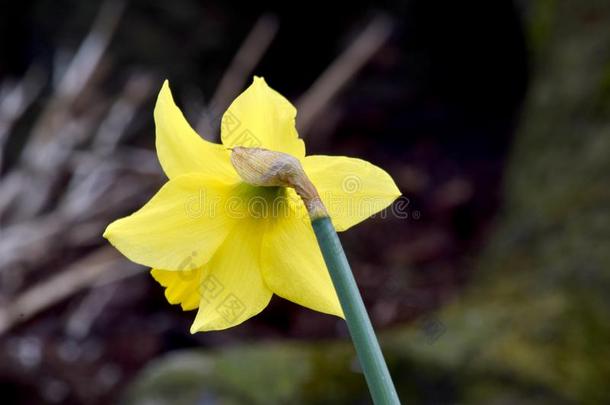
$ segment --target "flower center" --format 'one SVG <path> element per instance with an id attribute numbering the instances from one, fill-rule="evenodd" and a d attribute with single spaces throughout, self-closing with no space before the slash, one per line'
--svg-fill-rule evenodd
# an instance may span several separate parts
<path id="1" fill-rule="evenodd" d="M 299 160 L 293 156 L 285 153 L 260 148 L 234 147 L 231 154 L 231 162 L 237 172 L 245 183 L 263 188 L 268 187 L 288 187 L 293 188 L 303 201 L 312 220 L 314 219 L 329 216 L 320 198 L 316 189 L 307 176 Z M 276 211 L 280 213 L 285 212 L 279 207 L 282 211 Z"/>
<path id="2" fill-rule="evenodd" d="M 235 195 L 238 195 L 238 201 L 235 201 L 235 207 L 239 206 L 240 215 L 244 216 L 244 211 L 246 218 L 255 219 L 277 218 L 288 215 L 292 212 L 289 208 L 291 204 L 299 203 L 301 201 L 292 201 L 288 198 L 289 194 L 286 188 L 281 186 L 255 186 L 244 182 L 239 185 Z"/>

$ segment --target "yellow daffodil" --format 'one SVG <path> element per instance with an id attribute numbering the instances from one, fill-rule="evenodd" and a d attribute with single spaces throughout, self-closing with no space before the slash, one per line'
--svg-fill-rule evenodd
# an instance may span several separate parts
<path id="1" fill-rule="evenodd" d="M 347 157 L 305 156 L 305 144 L 298 136 L 295 126 L 296 108 L 281 95 L 269 87 L 262 78 L 255 77 L 252 84 L 235 99 L 223 116 L 221 124 L 222 145 L 206 141 L 191 128 L 174 102 L 167 80 L 160 91 L 154 113 L 156 128 L 156 147 L 160 163 L 169 180 L 140 210 L 109 225 L 103 236 L 132 261 L 152 268 L 151 274 L 164 288 L 169 303 L 181 305 L 184 310 L 199 309 L 190 332 L 224 329 L 239 324 L 263 310 L 274 294 L 314 310 L 339 316 L 343 314 L 303 203 L 291 188 L 254 186 L 244 182 L 231 163 L 231 149 L 240 146 L 261 148 L 285 153 L 297 158 L 319 193 L 337 230 L 345 230 L 388 206 L 400 193 L 390 176 L 381 169 L 363 160 Z"/>

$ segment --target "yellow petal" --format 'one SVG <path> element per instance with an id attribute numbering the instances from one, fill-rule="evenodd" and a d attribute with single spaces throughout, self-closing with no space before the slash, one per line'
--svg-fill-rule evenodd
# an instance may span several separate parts
<path id="1" fill-rule="evenodd" d="M 195 320 L 191 327 L 191 333 L 214 330 L 222 330 L 239 324 L 262 311 L 269 303 L 272 293 L 263 281 L 260 266 L 260 246 L 265 220 L 243 219 L 230 235 L 210 261 L 204 266 L 202 279 L 199 290 L 200 296 L 199 309 Z"/>
<path id="2" fill-rule="evenodd" d="M 190 268 L 190 264 L 186 258 L 185 263 L 185 269 L 181 271 L 175 271 L 155 269 L 151 269 L 151 274 L 155 280 L 165 288 L 165 295 L 168 301 L 172 304 L 180 304 L 183 310 L 192 310 L 198 308 L 200 299 L 199 289 L 202 273 L 201 268 L 197 269 Z"/>
<path id="3" fill-rule="evenodd" d="M 164 171 L 169 178 L 188 173 L 202 173 L 224 178 L 236 178 L 237 175 L 230 162 L 230 151 L 221 145 L 206 141 L 196 133 L 188 123 L 173 99 L 167 79 L 163 85 L 158 97 L 154 112 L 154 116 L 156 128 L 156 147 L 159 160 Z"/>
<path id="4" fill-rule="evenodd" d="M 267 85 L 263 78 L 254 77 L 253 83 L 240 95 L 236 98 L 223 115 L 221 129 L 221 136 L 223 144 L 228 147 L 238 146 L 253 147 L 260 147 L 290 154 L 301 159 L 305 153 L 305 147 L 303 141 L 298 136 L 295 125 L 296 109 L 288 100 Z"/>
<path id="5" fill-rule="evenodd" d="M 227 202 L 236 186 L 219 182 L 201 174 L 190 174 L 177 177 L 168 181 L 147 204 L 133 214 L 113 222 L 107 228 L 104 235 L 120 252 L 133 261 L 150 267 L 171 270 L 179 270 L 184 267 L 185 260 L 189 259 L 193 266 L 199 267 L 208 261 L 237 221 L 227 210 Z"/>
<path id="6" fill-rule="evenodd" d="M 330 214 L 332 221 L 338 231 L 345 230 L 387 207 L 401 194 L 390 175 L 382 169 L 366 161 L 360 159 L 337 156 L 330 156 L 312 155 L 305 158 L 302 163 L 306 173 L 319 192 L 321 198 Z"/>
<path id="7" fill-rule="evenodd" d="M 305 208 L 292 189 L 288 189 L 291 205 L 278 213 L 276 217 L 271 220 L 263 239 L 262 254 L 263 273 L 266 283 L 275 294 L 298 304 L 320 312 L 344 317 L 333 285 L 319 248 Z"/>

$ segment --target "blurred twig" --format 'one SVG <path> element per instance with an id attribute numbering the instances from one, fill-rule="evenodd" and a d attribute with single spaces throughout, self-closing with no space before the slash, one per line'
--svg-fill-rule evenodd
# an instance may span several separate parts
<path id="1" fill-rule="evenodd" d="M 231 102 L 239 93 L 247 81 L 249 76 L 268 48 L 277 33 L 278 27 L 277 17 L 265 13 L 259 18 L 241 45 L 219 83 L 207 107 L 203 112 L 199 121 L 196 126 L 197 132 L 210 140 L 214 138 L 219 126 L 221 114 L 227 109 Z"/>
<path id="2" fill-rule="evenodd" d="M 125 4 L 123 0 L 106 0 L 102 5 L 96 19 L 90 32 L 83 42 L 57 86 L 57 90 L 56 94 L 60 99 L 74 100 L 86 88 L 88 83 L 98 66 L 104 54 L 113 35 L 124 10 Z"/>
<path id="3" fill-rule="evenodd" d="M 13 300 L 6 306 L 0 309 L 0 336 L 16 324 L 27 320 L 39 312 L 75 293 L 94 284 L 102 275 L 112 272 L 116 272 L 126 267 L 135 266 L 124 258 L 111 247 L 104 247 L 78 261 L 62 272 L 30 288 Z"/>
<path id="4" fill-rule="evenodd" d="M 111 100 L 102 92 L 95 76 L 100 70 L 105 53 L 124 8 L 124 1 L 108 0 L 101 7 L 93 27 L 49 95 L 45 107 L 35 120 L 19 160 L 0 179 L 0 302 L 9 303 L 0 310 L 0 332 L 65 298 L 110 276 L 104 270 L 127 267 L 114 250 L 105 247 L 74 263 L 62 256 L 73 252 L 80 256 L 79 248 L 97 246 L 109 218 L 135 204 L 160 182 L 160 171 L 154 152 L 120 145 L 143 103 L 151 97 L 154 77 L 148 73 L 139 71 L 128 77 L 119 95 Z M 24 135 L 11 133 L 11 128 L 40 91 L 42 84 L 40 75 L 34 70 L 13 88 L 4 84 L 0 88 L 7 89 L 0 96 L 0 147 L 11 136 Z M 19 292 L 31 278 L 29 273 L 47 269 L 67 266 L 66 270 L 23 292 Z M 123 275 L 116 275 L 111 279 L 118 279 Z"/>
<path id="5" fill-rule="evenodd" d="M 342 54 L 333 62 L 301 97 L 296 103 L 298 112 L 297 121 L 297 127 L 301 136 L 305 135 L 314 121 L 332 100 L 355 75 L 388 40 L 392 32 L 394 24 L 388 16 L 382 14 L 375 17 Z"/>
<path id="6" fill-rule="evenodd" d="M 60 170 L 66 158 L 77 145 L 85 140 L 89 133 L 88 129 L 96 123 L 107 104 L 101 100 L 91 100 L 91 107 L 84 111 L 78 111 L 84 101 L 83 96 L 92 88 L 91 81 L 109 44 L 124 9 L 124 2 L 116 0 L 108 0 L 102 5 L 90 32 L 71 61 L 62 77 L 58 80 L 48 104 L 31 130 L 31 134 L 20 158 L 17 171 L 11 175 L 16 176 L 25 184 L 14 198 L 12 219 L 16 221 L 41 213 L 48 201 L 59 178 Z M 0 184 L 1 193 L 5 184 Z"/>

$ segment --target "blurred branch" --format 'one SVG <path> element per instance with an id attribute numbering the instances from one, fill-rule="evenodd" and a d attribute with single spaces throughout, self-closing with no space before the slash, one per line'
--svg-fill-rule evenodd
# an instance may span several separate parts
<path id="1" fill-rule="evenodd" d="M 215 134 L 219 127 L 221 114 L 229 107 L 230 103 L 239 93 L 246 83 L 251 73 L 266 51 L 277 33 L 279 24 L 275 16 L 268 14 L 264 14 L 257 21 L 238 50 L 224 74 L 207 107 L 203 112 L 196 126 L 198 134 L 205 134 L 209 140 L 214 140 Z"/>
<path id="2" fill-rule="evenodd" d="M 17 324 L 27 320 L 31 317 L 77 292 L 94 284 L 104 275 L 113 272 L 119 272 L 128 267 L 137 266 L 124 259 L 113 247 L 104 247 L 69 266 L 65 271 L 53 276 L 49 279 L 41 282 L 27 290 L 7 305 L 0 309 L 0 336 Z"/>
<path id="3" fill-rule="evenodd" d="M 296 103 L 298 112 L 297 121 L 297 127 L 301 136 L 305 136 L 311 125 L 332 100 L 385 43 L 389 38 L 395 25 L 388 16 L 382 14 L 375 17 L 350 45 L 322 74 Z"/>
<path id="4" fill-rule="evenodd" d="M 94 244 L 99 238 L 107 221 L 99 219 L 108 217 L 128 206 L 159 180 L 160 171 L 154 151 L 118 146 L 142 104 L 152 93 L 152 76 L 144 73 L 137 73 L 129 77 L 119 97 L 111 104 L 105 100 L 103 104 L 111 105 L 106 114 L 96 111 L 75 123 L 73 118 L 63 125 L 79 127 L 78 133 L 92 138 L 90 150 L 79 152 L 72 148 L 66 148 L 60 137 L 54 139 L 45 147 L 52 147 L 65 158 L 55 161 L 54 170 L 70 173 L 69 182 L 63 185 L 59 195 L 44 194 L 36 181 L 50 181 L 52 173 L 38 172 L 33 177 L 31 168 L 18 167 L 0 180 L 0 217 L 14 204 L 21 208 L 33 199 L 43 206 L 52 206 L 53 210 L 46 215 L 34 214 L 21 217 L 11 216 L 12 222 L 0 229 L 0 276 L 4 277 L 10 271 L 14 280 L 23 280 L 29 269 L 39 263 L 50 262 L 59 251 Z M 11 289 L 3 288 L 1 292 L 5 294 Z"/>
<path id="5" fill-rule="evenodd" d="M 118 99 L 113 103 L 107 116 L 101 123 L 97 132 L 94 137 L 92 145 L 93 150 L 104 154 L 108 154 L 115 150 L 122 138 L 126 133 L 129 125 L 144 102 L 152 95 L 153 89 L 153 76 L 147 73 L 142 72 L 138 72 L 129 77 Z"/>
<path id="6" fill-rule="evenodd" d="M 101 60 L 109 44 L 124 9 L 125 2 L 117 0 L 107 0 L 102 5 L 88 36 L 85 38 L 56 87 L 51 99 L 32 128 L 30 138 L 25 146 L 18 165 L 18 177 L 24 180 L 22 188 L 11 202 L 14 208 L 11 220 L 16 221 L 31 217 L 41 212 L 50 199 L 55 186 L 60 180 L 60 169 L 73 149 L 91 133 L 87 130 L 96 124 L 108 103 L 103 100 L 91 99 L 91 105 L 84 111 L 77 112 L 84 104 L 83 96 L 87 90 L 94 89 L 91 85 L 93 75 L 99 69 Z M 0 194 L 4 191 L 5 184 L 1 183 Z M 2 207 L 7 207 L 3 201 Z"/>
<path id="7" fill-rule="evenodd" d="M 125 2 L 121 0 L 106 0 L 102 5 L 90 32 L 83 42 L 57 86 L 57 97 L 73 101 L 80 94 L 87 85 L 98 65 L 111 40 L 119 21 L 125 7 Z"/>
<path id="8" fill-rule="evenodd" d="M 81 301 L 77 308 L 70 315 L 66 321 L 64 327 L 66 334 L 74 338 L 79 339 L 86 337 L 89 333 L 91 328 L 95 321 L 102 313 L 113 297 L 116 291 L 116 286 L 109 286 L 112 288 L 93 288 L 88 293 Z"/>

